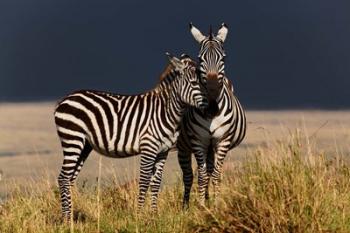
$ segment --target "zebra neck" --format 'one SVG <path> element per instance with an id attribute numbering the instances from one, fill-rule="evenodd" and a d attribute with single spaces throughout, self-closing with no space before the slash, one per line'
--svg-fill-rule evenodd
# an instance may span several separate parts
<path id="1" fill-rule="evenodd" d="M 224 103 L 226 98 L 224 97 L 231 94 L 234 94 L 229 92 L 233 92 L 233 88 L 231 82 L 225 77 L 224 77 L 222 89 L 221 89 L 219 94 L 216 100 L 216 101 L 219 106 L 223 104 L 226 104 Z"/>
<path id="2" fill-rule="evenodd" d="M 218 104 L 223 101 L 224 97 L 223 99 L 225 92 L 228 90 L 226 90 L 227 88 L 225 84 L 224 83 L 217 98 L 216 97 L 216 101 Z"/>
<path id="3" fill-rule="evenodd" d="M 209 100 L 209 106 L 206 113 L 208 117 L 212 118 L 217 116 L 221 113 L 224 108 L 230 107 L 232 106 L 231 102 L 233 93 L 231 93 L 232 86 L 230 84 L 226 78 L 226 80 L 224 79 L 223 85 L 219 93 L 218 97 L 214 100 Z"/>
<path id="4" fill-rule="evenodd" d="M 178 93 L 178 88 L 181 88 L 179 83 L 175 81 L 171 83 L 171 85 L 167 87 L 169 88 L 163 90 L 162 93 L 162 105 L 165 106 L 165 110 L 164 119 L 170 125 L 174 126 L 175 130 L 180 123 L 181 119 L 181 118 L 186 108 L 186 104 L 182 101 L 180 96 Z"/>

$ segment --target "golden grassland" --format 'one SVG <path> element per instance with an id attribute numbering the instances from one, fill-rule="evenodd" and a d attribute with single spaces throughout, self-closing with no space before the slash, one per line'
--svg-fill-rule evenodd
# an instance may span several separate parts
<path id="1" fill-rule="evenodd" d="M 44 103 L 40 104 L 16 104 L 0 105 L 0 168 L 3 172 L 3 178 L 0 182 L 0 197 L 4 198 L 0 206 L 0 232 L 190 232 L 350 232 L 350 167 L 348 162 L 350 134 L 350 111 L 248 111 L 247 115 L 249 126 L 245 142 L 238 148 L 230 152 L 226 161 L 221 194 L 217 201 L 210 200 L 207 207 L 202 207 L 197 204 L 196 182 L 193 189 L 190 209 L 182 211 L 182 186 L 179 169 L 174 155 L 170 155 L 165 170 L 163 187 L 159 199 L 159 213 L 152 213 L 148 205 L 139 215 L 136 208 L 137 194 L 138 158 L 124 159 L 102 159 L 93 153 L 78 178 L 77 186 L 73 187 L 74 221 L 70 226 L 61 222 L 59 195 L 55 179 L 59 171 L 62 158 L 52 119 L 53 103 Z M 103 168 L 99 178 L 99 164 Z"/>
<path id="2" fill-rule="evenodd" d="M 152 213 L 147 206 L 139 215 L 136 210 L 137 192 L 137 182 L 131 182 L 121 187 L 112 183 L 99 188 L 97 181 L 93 186 L 80 185 L 73 189 L 73 194 L 75 220 L 70 226 L 61 222 L 59 200 L 57 187 L 44 179 L 38 183 L 31 183 L 31 188 L 24 192 L 20 189 L 14 191 L 1 208 L 0 213 L 0 232 L 7 232 L 169 232 L 350 232 L 350 168 L 340 157 L 326 158 L 325 154 L 311 150 L 308 140 L 297 131 L 286 139 L 275 143 L 271 146 L 257 149 L 247 160 L 226 164 L 221 196 L 216 202 L 210 201 L 208 207 L 200 207 L 196 201 L 196 189 L 192 195 L 191 209 L 183 211 L 181 207 L 182 188 L 180 182 L 162 189 L 159 200 L 159 213 Z"/>

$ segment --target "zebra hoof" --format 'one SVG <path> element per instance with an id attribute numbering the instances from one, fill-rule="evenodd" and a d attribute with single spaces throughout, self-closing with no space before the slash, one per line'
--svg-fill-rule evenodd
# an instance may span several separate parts
<path id="1" fill-rule="evenodd" d="M 152 215 L 158 215 L 159 213 L 157 208 L 152 208 L 151 211 Z"/>
<path id="2" fill-rule="evenodd" d="M 188 211 L 190 207 L 189 203 L 187 202 L 185 203 L 183 203 L 182 208 L 183 211 Z"/>

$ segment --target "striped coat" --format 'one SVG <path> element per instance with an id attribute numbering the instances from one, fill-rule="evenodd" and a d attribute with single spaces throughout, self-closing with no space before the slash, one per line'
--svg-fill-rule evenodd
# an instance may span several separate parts
<path id="1" fill-rule="evenodd" d="M 65 218 L 69 220 L 71 216 L 71 205 L 70 186 L 74 182 L 90 152 L 94 150 L 106 156 L 117 158 L 122 158 L 141 154 L 139 193 L 139 207 L 143 206 L 147 189 L 151 185 L 152 206 L 155 210 L 166 153 L 174 144 L 179 133 L 179 126 L 181 118 L 187 106 L 192 106 L 203 109 L 207 106 L 206 93 L 197 76 L 196 67 L 185 59 L 180 60 L 174 57 L 169 57 L 171 63 L 163 74 L 161 83 L 153 90 L 139 95 L 121 95 L 95 91 L 79 91 L 66 96 L 57 106 L 54 115 L 58 133 L 63 148 L 64 160 L 58 180 L 61 196 L 63 214 Z"/>
<path id="2" fill-rule="evenodd" d="M 183 172 L 183 179 L 185 187 L 184 201 L 184 205 L 187 206 L 189 202 L 190 192 L 193 180 L 193 175 L 191 157 L 191 153 L 194 153 L 198 166 L 198 178 L 200 201 L 203 205 L 205 196 L 208 200 L 208 186 L 209 178 L 212 178 L 216 195 L 218 194 L 219 182 L 221 177 L 223 161 L 228 151 L 239 145 L 245 137 L 246 129 L 246 120 L 244 111 L 238 99 L 234 94 L 230 81 L 224 77 L 224 86 L 220 93 L 219 97 L 217 113 L 216 117 L 210 117 L 194 108 L 189 108 L 185 114 L 181 126 L 181 131 L 177 145 L 179 162 Z"/>
<path id="3" fill-rule="evenodd" d="M 245 137 L 246 129 L 246 119 L 244 111 L 235 93 L 231 83 L 224 73 L 224 63 L 225 53 L 223 49 L 223 42 L 225 41 L 227 33 L 227 28 L 224 23 L 215 37 L 211 32 L 207 37 L 191 24 L 190 26 L 191 32 L 194 37 L 200 44 L 201 48 L 198 56 L 200 61 L 199 65 L 200 75 L 206 82 L 208 93 L 209 109 L 204 113 L 190 107 L 184 116 L 181 126 L 181 133 L 179 137 L 177 145 L 179 162 L 183 173 L 184 189 L 184 206 L 188 206 L 193 179 L 193 174 L 191 162 L 191 154 L 194 154 L 197 162 L 198 168 L 199 200 L 201 204 L 204 204 L 204 200 L 209 197 L 208 188 L 210 178 L 213 182 L 215 197 L 219 192 L 219 186 L 222 174 L 222 170 L 223 162 L 229 150 L 239 145 Z"/>

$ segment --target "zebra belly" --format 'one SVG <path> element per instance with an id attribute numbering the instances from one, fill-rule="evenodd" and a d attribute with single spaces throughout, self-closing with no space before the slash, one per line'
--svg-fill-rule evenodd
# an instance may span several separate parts
<path id="1" fill-rule="evenodd" d="M 99 146 L 92 142 L 92 141 L 88 135 L 88 140 L 93 149 L 100 154 L 101 154 L 108 157 L 115 158 L 122 158 L 134 156 L 140 154 L 139 143 L 139 142 L 138 138 L 134 138 L 134 143 L 129 143 L 127 139 L 129 138 L 125 137 L 121 137 L 119 141 L 117 142 L 112 140 L 108 141 L 108 148 L 103 147 Z"/>
<path id="2" fill-rule="evenodd" d="M 113 152 L 105 153 L 97 151 L 98 152 L 103 155 L 107 157 L 114 158 L 123 158 L 135 156 L 139 155 L 139 153 L 132 153 L 132 154 L 124 152 Z"/>
<path id="3" fill-rule="evenodd" d="M 92 145 L 93 149 L 100 154 L 106 156 L 106 157 L 117 158 L 123 158 L 127 157 L 136 156 L 141 153 L 138 151 L 134 150 L 134 148 L 125 148 L 125 150 L 108 150 L 108 151 L 97 147 L 96 145 Z"/>

